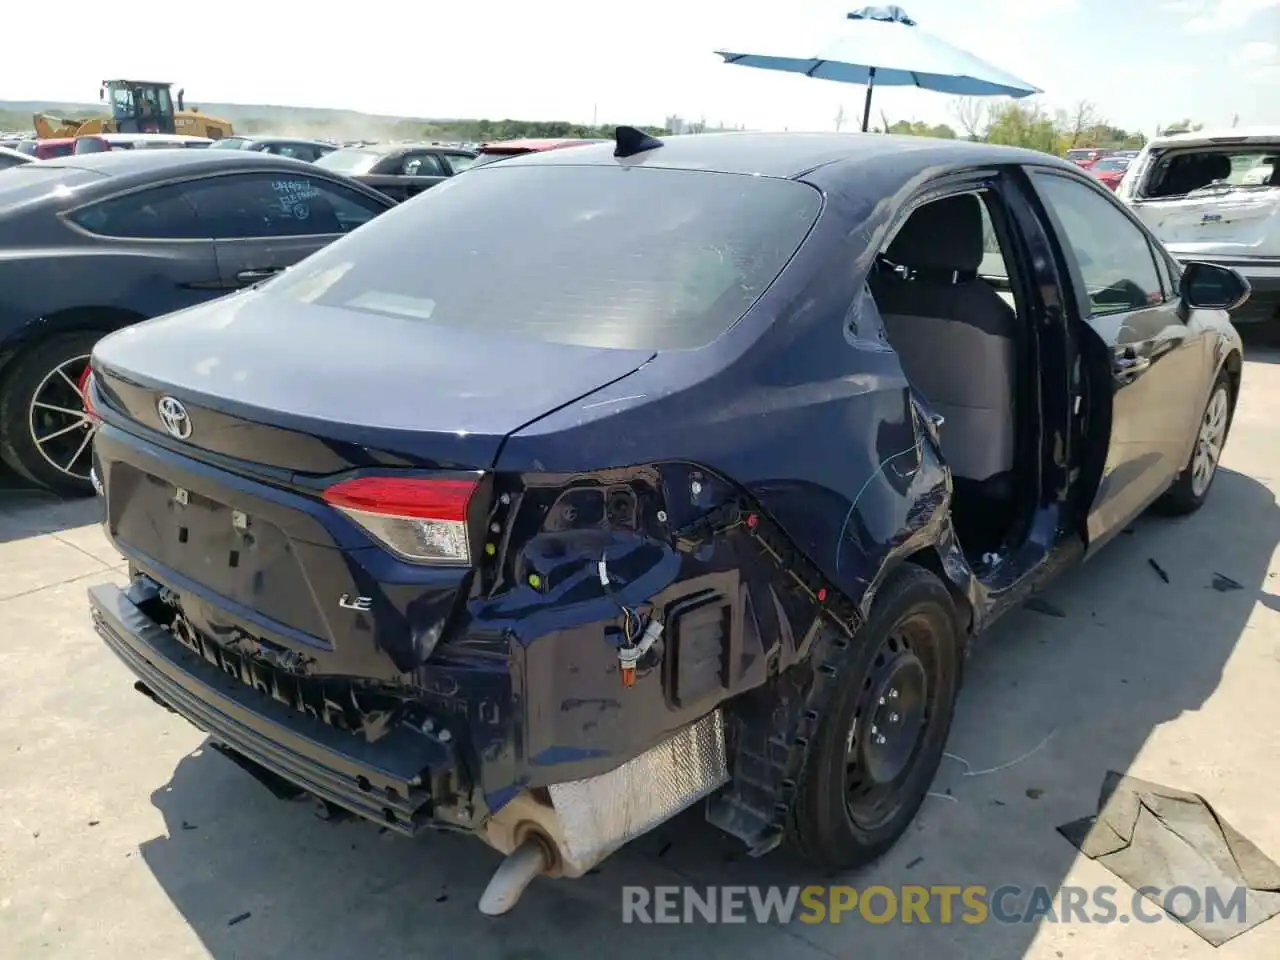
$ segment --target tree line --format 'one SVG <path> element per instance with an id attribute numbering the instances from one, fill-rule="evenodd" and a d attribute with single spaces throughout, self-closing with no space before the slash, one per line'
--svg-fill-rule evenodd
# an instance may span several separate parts
<path id="1" fill-rule="evenodd" d="M 1146 134 L 1111 125 L 1091 101 L 1080 101 L 1068 109 L 1050 110 L 1035 100 L 1009 101 L 984 98 L 953 98 L 948 109 L 952 123 L 931 124 L 913 120 L 891 121 L 882 111 L 874 131 L 894 134 L 964 139 L 1023 147 L 1060 155 L 1075 147 L 1138 148 L 1146 143 Z M 389 120 L 373 117 L 353 130 L 352 119 L 333 120 L 310 118 L 288 123 L 286 132 L 278 119 L 248 117 L 233 121 L 237 133 L 253 134 L 273 133 L 339 139 L 415 139 L 468 142 L 532 138 L 612 138 L 614 126 L 552 121 L 470 118 L 432 121 L 420 119 Z M 666 126 L 649 126 L 642 128 L 653 134 L 699 132 L 706 128 L 705 122 L 689 123 L 671 117 Z M 30 115 L 0 110 L 0 130 L 22 131 L 31 127 Z M 1161 126 L 1161 132 L 1201 129 L 1201 124 L 1185 119 Z M 836 117 L 836 129 L 844 127 L 844 110 Z"/>
<path id="2" fill-rule="evenodd" d="M 1081 100 L 1069 109 L 1048 110 L 1036 101 L 994 101 L 986 98 L 958 97 L 951 101 L 949 112 L 957 126 L 901 120 L 893 123 L 882 113 L 880 131 L 896 134 L 952 138 L 1014 146 L 1060 155 L 1071 149 L 1082 148 L 1136 149 L 1147 143 L 1147 135 L 1141 131 L 1126 130 L 1109 123 L 1091 101 Z M 1203 125 L 1188 118 L 1160 126 L 1159 133 L 1200 130 Z"/>

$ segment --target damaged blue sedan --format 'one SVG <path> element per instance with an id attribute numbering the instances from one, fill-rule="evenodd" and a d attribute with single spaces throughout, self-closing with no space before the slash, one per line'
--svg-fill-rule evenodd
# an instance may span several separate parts
<path id="1" fill-rule="evenodd" d="M 862 135 L 725 134 L 656 139 L 624 126 L 613 143 L 518 157 L 452 178 L 253 289 L 116 332 L 97 344 L 84 394 L 99 425 L 93 467 L 109 537 L 129 561 L 129 586 L 90 589 L 95 629 L 138 678 L 138 689 L 209 733 L 211 744 L 282 796 L 312 795 L 334 819 L 352 813 L 409 836 L 434 828 L 470 832 L 507 856 L 480 903 L 491 914 L 508 910 L 536 875 L 579 877 L 620 846 L 691 805 L 758 855 L 786 841 L 823 867 L 852 868 L 886 852 L 918 811 L 944 750 L 970 640 L 1065 567 L 1097 549 L 1149 506 L 1186 514 L 1208 497 L 1241 386 L 1242 347 L 1225 314 L 1248 297 L 1248 284 L 1227 267 L 1173 261 L 1146 228 L 1085 172 L 1045 154 L 964 142 Z"/>

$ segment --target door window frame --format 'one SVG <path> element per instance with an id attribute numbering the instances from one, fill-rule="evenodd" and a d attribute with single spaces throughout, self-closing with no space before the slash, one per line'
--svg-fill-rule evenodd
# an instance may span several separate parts
<path id="1" fill-rule="evenodd" d="M 437 152 L 420 150 L 406 154 L 400 158 L 398 175 L 419 177 L 424 176 L 449 176 L 452 172 L 446 172 L 445 162 L 441 158 Z M 429 173 L 418 172 L 413 174 L 404 173 L 405 169 L 410 162 L 416 160 L 420 161 L 425 158 L 430 158 L 435 165 L 437 172 Z"/>
<path id="2" fill-rule="evenodd" d="M 988 194 L 994 203 L 979 195 L 1004 259 L 1019 325 L 1016 391 L 1036 395 L 1040 412 L 1030 417 L 1019 416 L 1016 426 L 1018 447 L 1030 458 L 1030 480 L 1035 486 L 1035 505 L 1028 520 L 1033 527 L 1036 514 L 1050 504 L 1067 500 L 1074 445 L 1070 438 L 1060 442 L 1059 420 L 1064 427 L 1071 423 L 1069 379 L 1075 356 L 1069 324 L 1056 304 L 1047 303 L 1042 292 L 1047 283 L 1062 297 L 1061 272 L 1056 264 L 1037 262 L 1036 247 L 1049 242 L 1047 225 L 1026 197 L 1030 189 L 1018 165 L 980 165 L 947 172 L 924 185 L 898 210 L 877 249 L 877 258 L 888 248 L 911 214 L 926 204 L 962 194 Z M 869 342 L 850 331 L 859 319 L 853 312 L 865 297 L 875 300 L 865 284 L 844 324 L 846 341 Z M 1061 340 L 1052 357 L 1058 362 L 1048 364 L 1044 339 L 1049 335 Z M 885 347 L 892 348 L 877 317 L 878 336 Z"/>
<path id="3" fill-rule="evenodd" d="M 287 235 L 231 238 L 217 238 L 212 236 L 188 238 L 176 237 L 150 238 L 115 237 L 94 232 L 76 222 L 73 217 L 77 213 L 102 203 L 159 189 L 209 182 L 220 178 L 251 175 L 272 177 L 290 174 L 318 181 L 336 192 L 345 191 L 365 201 L 371 206 L 378 204 L 379 200 L 386 199 L 386 204 L 371 220 L 397 205 L 381 195 L 376 199 L 331 178 L 306 170 L 300 172 L 265 169 L 249 170 L 220 171 L 214 174 L 176 177 L 123 190 L 105 197 L 99 197 L 59 212 L 58 216 L 68 228 L 98 240 L 131 243 L 228 243 L 274 239 L 295 239 L 321 237 L 343 237 L 349 233 L 291 234 Z M 184 196 L 183 198 L 191 209 L 196 222 L 203 223 L 193 202 Z"/>
<path id="4" fill-rule="evenodd" d="M 1101 319 L 1120 316 L 1140 310 L 1163 307 L 1178 299 L 1177 291 L 1166 288 L 1166 271 L 1160 268 L 1163 249 L 1143 223 L 1105 188 L 1073 172 L 1045 165 L 1028 164 L 1023 166 L 1032 200 L 1038 207 L 1038 213 L 1052 229 L 1048 231 L 1050 241 L 1059 260 L 1060 268 L 1070 286 L 1069 291 L 1080 318 L 1088 323 Z M 1069 238 L 1069 234 L 1056 209 L 1039 187 L 1039 178 L 1052 177 L 1078 184 L 1106 202 L 1129 222 L 1145 242 L 1161 297 L 1160 301 L 1095 316 L 1081 264 Z"/>
<path id="5" fill-rule="evenodd" d="M 60 212 L 58 216 L 67 228 L 101 241 L 135 244 L 148 244 L 161 243 L 166 244 L 183 243 L 212 244 L 212 237 L 128 237 L 99 233 L 81 224 L 75 219 L 76 215 L 100 205 L 143 194 L 181 186 L 192 178 L 172 179 L 131 188 L 86 202 Z M 202 222 L 192 202 L 179 191 L 179 197 L 190 210 L 192 222 L 198 225 Z"/>

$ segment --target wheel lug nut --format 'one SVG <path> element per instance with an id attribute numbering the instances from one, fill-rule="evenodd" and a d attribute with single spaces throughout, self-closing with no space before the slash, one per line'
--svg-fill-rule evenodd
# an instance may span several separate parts
<path id="1" fill-rule="evenodd" d="M 872 735 L 876 735 L 878 732 L 878 728 L 874 725 L 873 724 L 870 731 Z"/>
<path id="2" fill-rule="evenodd" d="M 892 688 L 889 692 L 889 699 L 897 699 L 899 695 L 897 688 Z"/>
<path id="3" fill-rule="evenodd" d="M 896 713 L 894 713 L 889 716 L 890 722 L 897 723 L 899 720 L 899 715 Z"/>
<path id="4" fill-rule="evenodd" d="M 886 738 L 882 735 L 876 739 L 877 744 L 882 745 L 886 743 Z"/>
<path id="5" fill-rule="evenodd" d="M 885 705 L 886 701 L 885 697 L 880 697 L 878 703 L 879 701 L 879 705 Z"/>

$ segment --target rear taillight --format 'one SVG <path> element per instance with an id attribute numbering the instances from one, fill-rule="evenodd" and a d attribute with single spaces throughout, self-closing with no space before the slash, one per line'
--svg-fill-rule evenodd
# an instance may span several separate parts
<path id="1" fill-rule="evenodd" d="M 478 480 L 382 477 L 368 476 L 341 482 L 324 491 L 323 500 L 347 516 L 399 557 L 413 562 L 471 564 L 471 553 L 467 517 L 471 500 L 478 486 Z"/>
<path id="2" fill-rule="evenodd" d="M 79 379 L 78 387 L 82 400 L 84 412 L 87 419 L 94 423 L 101 423 L 102 419 L 92 401 L 91 394 L 94 378 L 91 367 L 87 364 Z"/>

